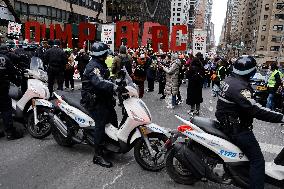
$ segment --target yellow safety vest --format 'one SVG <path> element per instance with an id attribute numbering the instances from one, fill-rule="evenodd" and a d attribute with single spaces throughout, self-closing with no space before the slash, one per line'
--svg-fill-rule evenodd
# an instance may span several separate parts
<path id="1" fill-rule="evenodd" d="M 276 83 L 275 76 L 278 72 L 280 76 L 280 79 L 284 78 L 283 77 L 282 71 L 281 73 L 279 70 L 274 70 L 276 71 L 273 71 L 270 77 L 269 77 L 267 86 L 270 88 L 276 87 L 275 86 Z"/>

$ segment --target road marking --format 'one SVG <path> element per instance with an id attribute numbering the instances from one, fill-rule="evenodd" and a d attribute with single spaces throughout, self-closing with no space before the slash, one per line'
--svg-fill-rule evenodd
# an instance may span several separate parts
<path id="1" fill-rule="evenodd" d="M 282 151 L 283 147 L 283 146 L 276 145 L 263 143 L 259 143 L 262 151 L 274 154 L 278 154 Z"/>

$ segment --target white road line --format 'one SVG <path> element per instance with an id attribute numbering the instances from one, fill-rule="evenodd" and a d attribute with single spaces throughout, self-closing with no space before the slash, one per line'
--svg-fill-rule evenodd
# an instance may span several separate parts
<path id="1" fill-rule="evenodd" d="M 262 151 L 274 154 L 279 154 L 283 148 L 283 146 L 276 145 L 263 143 L 259 143 Z"/>

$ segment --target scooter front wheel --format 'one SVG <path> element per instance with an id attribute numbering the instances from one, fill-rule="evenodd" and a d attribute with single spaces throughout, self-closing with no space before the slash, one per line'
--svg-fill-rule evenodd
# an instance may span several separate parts
<path id="1" fill-rule="evenodd" d="M 150 171 L 156 172 L 162 170 L 165 166 L 165 152 L 161 152 L 161 150 L 165 145 L 166 142 L 168 138 L 164 135 L 159 133 L 151 133 L 147 135 L 147 136 L 151 145 L 151 146 L 156 153 L 156 157 L 154 159 L 151 155 L 144 140 L 141 138 L 137 141 L 134 147 L 134 155 L 135 159 L 140 166 L 144 169 Z"/>
<path id="2" fill-rule="evenodd" d="M 34 120 L 34 114 L 33 112 L 28 115 L 27 122 L 27 130 L 30 135 L 34 138 L 38 139 L 42 139 L 50 135 L 51 133 L 51 125 L 49 121 L 49 117 L 47 111 L 49 110 L 45 108 L 38 108 L 38 118 L 39 122 L 36 126 Z"/>

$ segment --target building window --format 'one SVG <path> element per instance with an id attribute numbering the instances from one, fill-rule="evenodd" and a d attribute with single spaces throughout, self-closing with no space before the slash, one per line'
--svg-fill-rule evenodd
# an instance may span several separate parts
<path id="1" fill-rule="evenodd" d="M 279 51 L 280 50 L 280 46 L 271 46 L 270 51 Z"/>
<path id="2" fill-rule="evenodd" d="M 181 3 L 178 3 L 178 6 L 181 6 Z"/>
<path id="3" fill-rule="evenodd" d="M 280 43 L 281 41 L 281 37 L 277 36 L 272 36 L 271 42 L 272 41 L 273 42 Z"/>
<path id="4" fill-rule="evenodd" d="M 266 31 L 266 25 L 263 25 L 262 27 L 262 31 Z"/>
<path id="5" fill-rule="evenodd" d="M 181 8 L 177 8 L 177 11 L 181 11 Z"/>
<path id="6" fill-rule="evenodd" d="M 268 19 L 268 15 L 264 15 L 264 20 L 267 20 Z"/>
<path id="7" fill-rule="evenodd" d="M 44 16 L 48 15 L 47 11 L 47 7 L 43 6 L 40 6 L 39 9 L 39 14 L 43 16 Z"/>
<path id="8" fill-rule="evenodd" d="M 276 8 L 277 9 L 284 9 L 284 3 L 277 3 Z"/>
<path id="9" fill-rule="evenodd" d="M 177 18 L 177 21 L 180 21 L 180 18 Z"/>
<path id="10" fill-rule="evenodd" d="M 261 35 L 261 41 L 264 41 L 265 40 L 265 36 L 263 35 Z"/>
<path id="11" fill-rule="evenodd" d="M 260 46 L 259 50 L 264 50 L 264 46 Z"/>
<path id="12" fill-rule="evenodd" d="M 180 16 L 180 13 L 177 13 L 177 16 Z"/>
<path id="13" fill-rule="evenodd" d="M 269 9 L 269 4 L 266 4 L 265 6 L 265 10 L 268 11 Z"/>
<path id="14" fill-rule="evenodd" d="M 37 15 L 38 13 L 38 9 L 37 5 L 29 5 L 29 14 L 33 15 Z"/>
<path id="15" fill-rule="evenodd" d="M 274 25 L 273 27 L 273 31 L 283 31 L 283 25 Z"/>
<path id="16" fill-rule="evenodd" d="M 275 19 L 284 19 L 284 14 L 275 14 Z"/>

